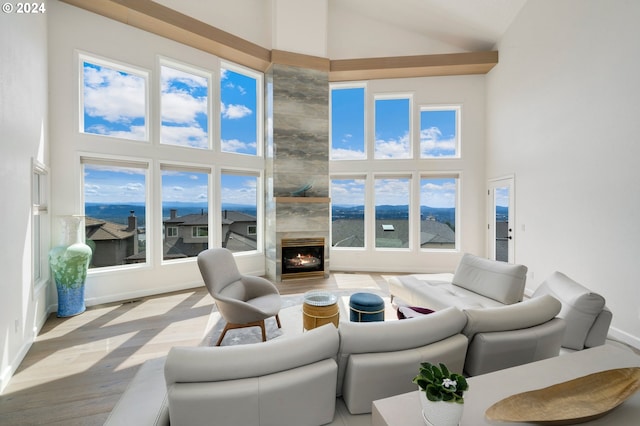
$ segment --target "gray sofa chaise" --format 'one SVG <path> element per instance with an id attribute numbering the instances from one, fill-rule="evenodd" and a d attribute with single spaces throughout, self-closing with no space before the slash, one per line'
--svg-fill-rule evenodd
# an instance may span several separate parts
<path id="1" fill-rule="evenodd" d="M 462 309 L 471 308 L 496 307 L 517 303 L 523 300 L 526 281 L 527 267 L 523 265 L 517 265 L 494 261 L 465 253 L 461 259 L 454 273 L 430 274 L 415 274 L 395 276 L 388 279 L 389 289 L 392 299 L 398 298 L 411 305 L 424 307 L 437 311 L 452 306 Z"/>

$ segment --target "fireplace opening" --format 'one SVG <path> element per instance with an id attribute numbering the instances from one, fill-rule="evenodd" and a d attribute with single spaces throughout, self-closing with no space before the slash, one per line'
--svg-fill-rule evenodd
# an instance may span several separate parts
<path id="1" fill-rule="evenodd" d="M 296 239 L 282 239 L 282 279 L 313 277 L 324 277 L 324 238 L 298 238 Z"/>

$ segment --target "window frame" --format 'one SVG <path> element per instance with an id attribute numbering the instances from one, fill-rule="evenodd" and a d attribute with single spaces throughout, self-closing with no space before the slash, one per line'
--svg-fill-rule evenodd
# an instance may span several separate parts
<path id="1" fill-rule="evenodd" d="M 32 233 L 31 244 L 32 251 L 31 274 L 32 287 L 34 290 L 34 295 L 39 292 L 45 286 L 49 279 L 48 255 L 50 222 L 49 215 L 49 198 L 50 194 L 49 181 L 49 170 L 47 166 L 32 157 L 31 168 L 31 199 L 32 203 L 31 226 Z"/>
<path id="2" fill-rule="evenodd" d="M 119 61 L 105 58 L 99 55 L 81 51 L 76 51 L 77 64 L 79 80 L 78 101 L 78 130 L 79 134 L 94 137 L 102 137 L 114 140 L 146 144 L 150 145 L 153 139 L 151 122 L 153 119 L 151 115 L 151 111 L 150 80 L 153 73 L 149 70 Z M 125 138 L 104 134 L 86 132 L 84 128 L 84 96 L 84 62 L 89 62 L 92 64 L 113 69 L 119 72 L 135 75 L 144 79 L 145 93 L 145 139 L 135 139 Z"/>
<path id="3" fill-rule="evenodd" d="M 461 234 L 460 230 L 461 220 L 460 207 L 461 201 L 462 173 L 461 171 L 453 171 L 449 172 L 422 172 L 418 177 L 418 183 L 417 214 L 419 219 L 418 228 L 420 233 L 422 231 L 420 222 L 422 205 L 421 200 L 422 191 L 421 193 L 422 181 L 424 179 L 455 179 L 455 217 L 454 230 L 455 236 L 453 248 L 422 248 L 420 242 L 418 242 L 418 249 L 422 252 L 445 252 L 447 253 L 460 251 Z"/>
<path id="4" fill-rule="evenodd" d="M 88 276 L 132 269 L 144 269 L 153 267 L 153 258 L 151 254 L 155 238 L 149 231 L 150 226 L 153 222 L 154 214 L 151 202 L 152 164 L 152 160 L 135 157 L 129 157 L 101 154 L 93 152 L 80 152 L 78 155 L 78 163 L 80 168 L 81 184 L 81 203 L 83 214 L 86 218 L 86 204 L 85 189 L 86 185 L 85 172 L 84 166 L 87 164 L 110 167 L 132 168 L 142 170 L 144 175 L 145 187 L 145 245 L 145 262 L 117 265 L 113 265 L 98 267 L 90 267 L 88 270 Z"/>
<path id="5" fill-rule="evenodd" d="M 330 99 L 329 100 L 329 161 L 366 161 L 369 157 L 372 150 L 369 143 L 367 143 L 369 131 L 367 126 L 368 118 L 367 97 L 368 85 L 364 82 L 351 82 L 347 83 L 333 83 L 330 85 L 329 92 Z M 333 127 L 332 123 L 333 113 L 332 109 L 333 105 L 333 99 L 332 97 L 334 88 L 336 90 L 363 89 L 363 141 L 363 152 L 364 154 L 362 158 L 344 159 L 337 159 L 332 157 L 333 147 Z"/>
<path id="6" fill-rule="evenodd" d="M 215 93 L 214 88 L 216 81 L 214 74 L 206 69 L 199 67 L 161 55 L 157 55 L 157 77 L 158 85 L 157 89 L 158 103 L 158 116 L 154 121 L 157 128 L 157 138 L 154 138 L 160 146 L 198 150 L 203 150 L 212 151 L 214 148 L 214 141 L 217 134 L 214 124 L 214 114 L 216 110 L 214 99 Z M 207 135 L 207 147 L 202 148 L 183 145 L 162 143 L 162 66 L 207 79 L 208 84 L 207 91 L 207 124 L 208 128 Z"/>
<path id="7" fill-rule="evenodd" d="M 255 113 L 256 127 L 256 155 L 252 154 L 228 151 L 222 150 L 222 126 L 221 111 L 219 107 L 214 112 L 219 119 L 216 122 L 216 131 L 217 151 L 224 154 L 239 155 L 250 157 L 264 158 L 264 127 L 263 123 L 264 117 L 264 74 L 251 69 L 247 67 L 224 60 L 220 60 L 218 68 L 218 78 L 217 105 L 221 105 L 222 101 L 222 95 L 220 87 L 222 83 L 222 69 L 228 69 L 234 72 L 256 79 L 256 109 Z"/>
<path id="8" fill-rule="evenodd" d="M 419 124 L 417 128 L 419 136 L 418 147 L 418 158 L 425 160 L 440 160 L 438 161 L 456 159 L 462 159 L 462 118 L 463 104 L 445 104 L 441 105 L 431 104 L 426 104 L 418 106 L 418 120 Z M 455 154 L 451 156 L 445 156 L 441 157 L 433 156 L 422 156 L 422 140 L 421 136 L 422 130 L 422 111 L 455 111 L 456 122 L 455 125 Z"/>

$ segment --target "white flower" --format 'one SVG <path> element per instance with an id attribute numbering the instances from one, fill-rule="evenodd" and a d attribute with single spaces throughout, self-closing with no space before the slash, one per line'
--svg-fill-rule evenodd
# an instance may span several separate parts
<path id="1" fill-rule="evenodd" d="M 444 378 L 442 384 L 445 388 L 449 388 L 450 386 L 455 387 L 457 386 L 457 382 L 448 378 Z"/>

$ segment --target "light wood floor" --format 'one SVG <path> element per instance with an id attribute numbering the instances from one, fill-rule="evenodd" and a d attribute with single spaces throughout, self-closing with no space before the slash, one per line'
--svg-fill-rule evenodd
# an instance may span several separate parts
<path id="1" fill-rule="evenodd" d="M 0 425 L 102 425 L 113 407 L 140 365 L 146 360 L 166 355 L 171 346 L 194 346 L 200 344 L 213 303 L 205 287 L 196 289 L 140 299 L 136 301 L 91 307 L 83 314 L 69 318 L 57 318 L 54 313 L 48 319 L 29 352 L 0 398 Z M 333 274 L 327 279 L 290 280 L 277 284 L 282 295 L 300 293 L 315 289 L 335 290 L 375 288 L 387 290 L 386 280 L 379 274 L 348 274 Z"/>

